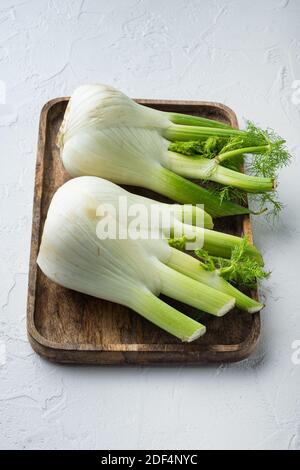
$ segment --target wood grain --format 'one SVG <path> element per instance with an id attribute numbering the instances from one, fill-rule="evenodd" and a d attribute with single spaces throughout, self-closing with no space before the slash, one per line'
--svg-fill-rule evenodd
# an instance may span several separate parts
<path id="1" fill-rule="evenodd" d="M 46 103 L 42 110 L 40 119 L 34 200 L 28 295 L 27 321 L 28 337 L 34 350 L 51 361 L 66 363 L 97 364 L 165 364 L 219 362 L 239 361 L 247 357 L 256 345 L 260 330 L 260 313 L 252 315 L 235 309 L 222 318 L 218 318 L 199 312 L 192 308 L 169 299 L 164 299 L 180 310 L 198 319 L 207 326 L 207 334 L 190 344 L 182 343 L 127 308 L 110 302 L 97 299 L 58 286 L 45 277 L 36 264 L 36 260 L 44 223 L 50 202 L 55 191 L 69 178 L 62 166 L 55 140 L 69 98 L 57 98 Z M 236 116 L 230 108 L 218 103 L 186 101 L 136 100 L 141 103 L 154 108 L 208 117 L 237 126 Z M 215 229 L 239 235 L 246 232 L 252 241 L 252 231 L 248 215 L 215 220 Z M 161 200 L 166 200 L 154 193 L 138 188 L 131 188 L 132 191 Z M 257 297 L 257 293 L 252 291 L 251 295 Z"/>

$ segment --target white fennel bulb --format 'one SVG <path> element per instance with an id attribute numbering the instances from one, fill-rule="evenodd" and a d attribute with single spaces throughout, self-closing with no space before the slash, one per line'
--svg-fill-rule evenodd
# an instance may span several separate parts
<path id="1" fill-rule="evenodd" d="M 195 280 L 169 267 L 168 262 L 172 255 L 173 250 L 165 240 L 100 239 L 97 234 L 99 206 L 103 203 L 102 193 L 103 180 L 91 177 L 84 177 L 71 180 L 58 189 L 51 202 L 45 224 L 37 262 L 44 274 L 57 283 L 65 287 L 100 298 L 128 306 L 158 326 L 184 341 L 192 341 L 205 333 L 205 327 L 191 318 L 181 313 L 157 297 L 161 293 L 214 315 L 222 316 L 235 305 L 235 299 L 227 294 Z"/>
<path id="2" fill-rule="evenodd" d="M 171 140 L 178 137 L 176 132 L 187 132 L 180 128 L 186 128 L 189 132 L 195 127 L 197 133 L 206 129 L 199 126 L 183 126 L 175 123 L 182 115 L 160 111 L 138 104 L 119 91 L 107 85 L 96 84 L 82 86 L 76 89 L 70 100 L 58 135 L 57 142 L 61 150 L 61 157 L 66 170 L 73 176 L 91 175 L 105 178 L 115 183 L 139 186 L 150 189 L 181 203 L 204 204 L 205 211 L 212 216 L 218 216 L 248 213 L 248 209 L 229 201 L 222 201 L 210 191 L 185 179 L 176 172 L 183 173 L 182 165 L 177 165 L 176 154 L 168 150 Z M 192 122 L 210 122 L 206 119 L 188 116 L 184 117 Z M 217 132 L 235 132 L 235 129 L 225 129 L 217 127 Z M 212 227 L 211 218 L 206 214 L 206 227 Z M 207 178 L 207 168 L 203 168 L 203 178 Z M 216 131 L 213 127 L 208 132 Z M 202 178 L 198 171 L 197 178 Z"/>

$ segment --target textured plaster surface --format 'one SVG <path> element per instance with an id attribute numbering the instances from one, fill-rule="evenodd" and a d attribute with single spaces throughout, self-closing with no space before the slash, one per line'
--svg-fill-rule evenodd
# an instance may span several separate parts
<path id="1" fill-rule="evenodd" d="M 300 95 L 297 90 L 300 84 L 300 0 L 205 1 L 187 0 L 0 0 L 0 80 L 6 83 L 6 100 L 2 82 L 0 89 L 0 367 L 0 449 L 182 448 L 300 449 L 300 355 L 291 347 L 300 338 L 299 266 L 300 239 L 299 188 L 300 167 L 299 158 Z M 285 136 L 295 157 L 291 166 L 282 171 L 279 190 L 281 199 L 287 206 L 278 225 L 272 229 L 262 217 L 254 223 L 256 243 L 263 253 L 269 268 L 273 270 L 272 279 L 261 288 L 267 306 L 263 313 L 262 335 L 258 348 L 251 358 L 238 364 L 201 367 L 92 368 L 66 367 L 50 364 L 33 353 L 27 341 L 25 320 L 32 203 L 39 113 L 43 104 L 50 98 L 70 94 L 76 85 L 95 81 L 110 83 L 134 97 L 223 101 L 235 110 L 242 125 L 244 117 L 252 118 L 262 125 L 272 127 Z"/>

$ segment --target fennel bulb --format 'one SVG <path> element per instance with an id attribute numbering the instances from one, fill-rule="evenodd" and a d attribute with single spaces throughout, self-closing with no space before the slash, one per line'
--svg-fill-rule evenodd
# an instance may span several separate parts
<path id="1" fill-rule="evenodd" d="M 161 293 L 211 314 L 221 316 L 234 307 L 235 300 L 232 296 L 190 278 L 167 265 L 173 250 L 165 240 L 100 239 L 96 234 L 99 218 L 97 214 L 102 202 L 102 181 L 91 176 L 70 180 L 57 190 L 50 205 L 44 229 L 37 262 L 44 274 L 55 282 L 65 287 L 93 296 L 128 306 L 155 324 L 183 341 L 192 341 L 205 333 L 205 327 L 191 318 L 181 313 L 158 298 Z M 113 211 L 110 216 L 115 217 Z"/>
<path id="2" fill-rule="evenodd" d="M 68 172 L 73 176 L 92 175 L 103 177 L 116 183 L 140 186 L 151 189 L 181 203 L 201 203 L 205 205 L 205 210 L 214 217 L 249 213 L 248 209 L 233 202 L 229 199 L 246 201 L 245 192 L 259 194 L 261 204 L 260 211 L 264 208 L 264 203 L 271 202 L 275 210 L 281 207 L 275 196 L 277 170 L 289 163 L 290 155 L 284 145 L 285 141 L 273 131 L 268 129 L 264 132 L 249 121 L 245 131 L 232 128 L 217 121 L 204 118 L 157 110 L 138 104 L 119 91 L 109 86 L 98 84 L 82 86 L 76 89 L 69 102 L 57 141 L 60 148 L 63 162 Z M 184 177 L 213 181 L 214 193 L 190 182 Z M 252 154 L 252 164 L 246 163 L 251 175 L 240 173 L 240 162 L 244 154 Z"/>
<path id="3" fill-rule="evenodd" d="M 80 177 L 81 185 L 88 185 L 97 196 L 97 200 L 101 201 L 96 213 L 101 219 L 97 226 L 105 237 L 110 232 L 113 238 L 123 238 L 130 237 L 151 239 L 152 237 L 170 239 L 183 238 L 192 245 L 193 250 L 202 248 L 212 255 L 224 258 L 230 258 L 234 248 L 243 244 L 243 239 L 233 235 L 203 228 L 203 211 L 197 206 L 164 203 L 129 192 L 123 188 L 105 179 L 94 177 Z M 245 249 L 245 254 L 263 264 L 262 256 L 255 246 L 248 244 Z M 136 216 L 136 222 L 129 220 Z M 110 217 L 114 220 L 110 227 Z M 135 233 L 129 233 L 132 228 Z"/>
<path id="4" fill-rule="evenodd" d="M 127 239 L 123 240 L 100 238 L 96 234 L 99 229 L 99 215 L 102 206 L 106 206 L 108 200 L 113 201 L 117 195 L 127 193 L 132 202 L 138 198 L 140 203 L 145 199 L 128 193 L 110 182 L 93 177 L 81 177 L 69 181 L 56 192 L 51 203 L 46 220 L 37 262 L 45 275 L 58 284 L 81 292 L 128 306 L 168 332 L 185 341 L 192 341 L 205 332 L 205 327 L 156 298 L 161 293 L 220 317 L 233 307 L 236 299 L 237 305 L 250 312 L 260 310 L 263 306 L 240 292 L 224 280 L 219 278 L 212 273 L 206 272 L 195 259 L 170 247 L 164 239 L 133 240 Z M 179 223 L 182 215 L 181 206 L 175 206 L 174 217 Z M 154 227 L 154 231 L 167 229 L 163 223 L 161 227 Z M 115 212 L 111 211 L 110 215 L 115 218 Z M 164 205 L 163 210 L 168 210 L 168 205 Z"/>
<path id="5" fill-rule="evenodd" d="M 200 137 L 207 137 L 212 132 L 220 132 L 230 136 L 238 131 L 216 123 L 217 128 L 207 127 L 184 126 L 172 123 L 172 119 L 181 122 L 182 115 L 163 112 L 139 105 L 122 93 L 112 87 L 98 84 L 82 86 L 76 89 L 69 102 L 57 139 L 57 143 L 61 150 L 61 157 L 66 170 L 73 176 L 89 175 L 102 177 L 118 184 L 134 185 L 150 189 L 181 203 L 204 204 L 204 209 L 214 217 L 249 213 L 248 209 L 230 201 L 222 201 L 210 191 L 191 182 L 175 173 L 180 170 L 175 168 L 173 152 L 168 151 L 170 143 L 168 139 L 173 140 L 176 129 L 182 134 L 182 128 L 197 129 Z M 185 119 L 190 123 L 196 122 L 199 124 L 215 122 L 186 115 Z"/>

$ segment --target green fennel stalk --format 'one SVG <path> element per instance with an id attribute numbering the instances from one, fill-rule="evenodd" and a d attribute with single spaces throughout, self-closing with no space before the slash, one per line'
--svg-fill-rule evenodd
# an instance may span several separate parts
<path id="1" fill-rule="evenodd" d="M 277 201 L 275 193 L 277 170 L 288 163 L 290 157 L 282 139 L 269 129 L 261 130 L 252 123 L 248 123 L 246 130 L 240 130 L 210 119 L 154 109 L 135 102 L 118 90 L 106 85 L 97 84 L 82 86 L 76 89 L 69 102 L 57 139 L 61 152 L 61 157 L 66 170 L 73 176 L 92 175 L 104 178 L 118 184 L 138 186 L 151 189 L 180 202 L 205 204 L 205 210 L 214 217 L 250 213 L 248 209 L 238 203 L 243 199 L 229 200 L 237 191 L 261 194 L 262 204 L 269 201 L 279 210 L 281 204 Z M 215 186 L 215 191 L 197 187 L 180 175 L 212 181 Z M 247 158 L 245 166 L 250 175 L 243 175 L 235 164 L 237 160 L 248 154 L 252 155 L 250 165 Z M 187 150 L 192 160 L 184 158 L 179 162 L 178 154 L 185 154 Z M 220 186 L 226 187 L 224 192 Z"/>
<path id="2" fill-rule="evenodd" d="M 263 308 L 263 304 L 248 296 L 236 288 L 223 278 L 217 270 L 208 270 L 196 259 L 183 252 L 178 249 L 172 248 L 172 254 L 168 261 L 168 266 L 202 283 L 214 288 L 235 298 L 237 307 L 250 313 L 257 312 Z"/>
<path id="3" fill-rule="evenodd" d="M 248 121 L 246 131 L 242 131 L 236 135 L 226 138 L 224 134 L 224 129 L 214 129 L 214 134 L 205 140 L 199 133 L 201 140 L 189 141 L 175 141 L 170 144 L 168 156 L 170 169 L 183 176 L 198 179 L 209 180 L 217 183 L 214 194 L 218 194 L 222 201 L 233 199 L 240 201 L 244 199 L 242 192 L 256 193 L 261 195 L 254 198 L 260 202 L 259 212 L 263 211 L 266 203 L 272 203 L 272 214 L 277 214 L 283 205 L 276 199 L 276 182 L 278 170 L 289 164 L 291 156 L 285 146 L 285 141 L 273 131 L 268 129 L 264 131 L 255 126 L 252 122 Z M 247 159 L 245 164 L 248 174 L 241 173 L 240 168 L 241 162 L 240 158 L 251 153 L 251 158 Z M 191 130 L 196 136 L 196 128 Z M 231 188 L 237 188 L 234 193 Z"/>

